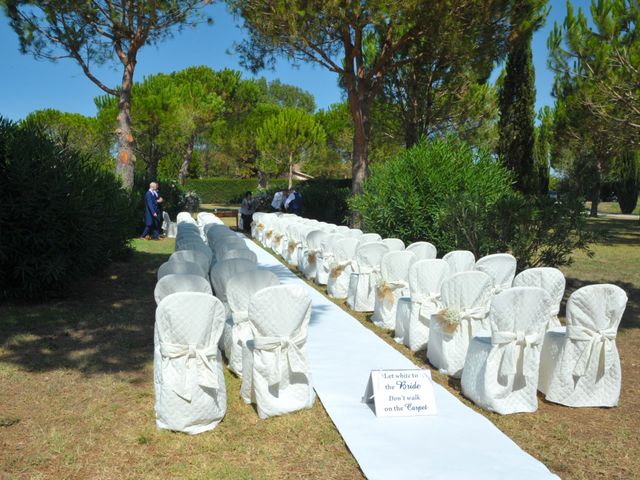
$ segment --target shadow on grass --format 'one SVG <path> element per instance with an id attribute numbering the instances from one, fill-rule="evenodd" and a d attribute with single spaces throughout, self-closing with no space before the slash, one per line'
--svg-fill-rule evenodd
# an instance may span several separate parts
<path id="1" fill-rule="evenodd" d="M 597 236 L 597 242 L 607 246 L 621 245 L 619 246 L 629 245 L 640 246 L 640 224 L 637 220 L 623 219 L 617 219 L 610 217 L 602 217 L 597 219 L 590 219 L 589 226 Z"/>
<path id="2" fill-rule="evenodd" d="M 139 371 L 152 359 L 155 306 L 153 294 L 158 266 L 167 259 L 168 254 L 134 252 L 127 261 L 114 263 L 96 277 L 87 280 L 82 289 L 71 298 L 65 300 L 34 305 L 18 304 L 3 306 L 0 310 L 0 362 L 11 363 L 33 372 L 42 372 L 58 369 L 72 369 L 88 374 Z"/>

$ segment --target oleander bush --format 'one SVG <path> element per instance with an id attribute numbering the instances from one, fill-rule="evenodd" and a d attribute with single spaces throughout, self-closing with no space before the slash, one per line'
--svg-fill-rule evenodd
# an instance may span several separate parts
<path id="1" fill-rule="evenodd" d="M 72 285 L 103 267 L 115 258 L 128 251 L 128 242 L 136 220 L 130 194 L 124 190 L 116 177 L 90 157 L 61 146 L 52 140 L 36 125 L 28 122 L 20 126 L 0 118 L 0 226 L 0 298 L 40 299 L 67 293 Z"/>
<path id="2" fill-rule="evenodd" d="M 491 253 L 510 252 L 517 258 L 520 269 L 535 266 L 556 266 L 571 263 L 571 253 L 578 249 L 587 250 L 591 238 L 586 229 L 586 219 L 580 199 L 573 197 L 558 203 L 544 196 L 525 196 L 514 191 L 512 176 L 503 164 L 487 152 L 474 149 L 457 139 L 451 137 L 423 142 L 387 161 L 372 168 L 371 176 L 365 181 L 363 194 L 349 199 L 349 205 L 361 214 L 365 230 L 378 232 L 384 237 L 398 237 L 408 243 L 419 240 L 431 241 L 441 254 L 457 249 L 467 249 L 473 251 L 477 258 Z"/>

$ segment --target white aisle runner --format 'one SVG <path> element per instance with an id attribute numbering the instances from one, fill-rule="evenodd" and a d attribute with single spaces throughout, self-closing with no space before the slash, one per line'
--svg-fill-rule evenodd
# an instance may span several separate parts
<path id="1" fill-rule="evenodd" d="M 283 284 L 299 284 L 305 286 L 312 299 L 312 313 L 309 329 L 307 348 L 312 384 L 335 425 L 368 479 L 449 479 L 462 480 L 485 479 L 490 480 L 513 479 L 519 480 L 557 478 L 540 462 L 522 450 L 486 418 L 469 408 L 438 384 L 434 384 L 438 412 L 436 416 L 377 418 L 370 406 L 361 402 L 371 369 L 406 369 L 417 368 L 414 364 L 347 313 L 297 277 L 274 257 L 247 239 L 248 247 L 256 253 L 260 266 L 273 271 Z"/>

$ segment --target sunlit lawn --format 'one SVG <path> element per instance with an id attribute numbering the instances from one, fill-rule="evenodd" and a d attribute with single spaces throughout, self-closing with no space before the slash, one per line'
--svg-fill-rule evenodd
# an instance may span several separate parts
<path id="1" fill-rule="evenodd" d="M 69 300 L 47 302 L 41 305 L 9 305 L 0 308 L 0 478 L 296 478 L 361 478 L 360 470 L 319 402 L 311 410 L 261 421 L 253 408 L 239 401 L 240 380 L 226 371 L 229 406 L 225 419 L 214 431 L 193 437 L 155 430 L 153 408 L 152 357 L 155 271 L 174 249 L 173 240 L 149 241 L 133 240 L 134 253 L 128 261 L 117 262 L 100 275 L 81 284 Z M 608 232 L 609 238 L 594 247 L 594 259 L 578 253 L 575 264 L 565 269 L 570 290 L 589 282 L 614 282 L 627 290 L 630 301 L 617 341 L 623 364 L 623 391 L 620 406 L 614 409 L 571 409 L 547 403 L 541 398 L 538 413 L 503 416 L 482 412 L 526 450 L 564 478 L 586 479 L 609 478 L 631 479 L 640 477 L 640 248 L 639 222 L 603 218 L 590 221 L 594 228 Z M 394 343 L 389 333 L 375 328 L 364 314 L 357 318 L 417 364 L 426 365 L 423 351 L 416 354 Z M 459 383 L 434 372 L 434 379 L 459 396 Z"/>

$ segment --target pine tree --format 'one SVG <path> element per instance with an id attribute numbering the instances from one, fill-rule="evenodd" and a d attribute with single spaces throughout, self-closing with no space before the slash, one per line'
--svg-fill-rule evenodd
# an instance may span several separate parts
<path id="1" fill-rule="evenodd" d="M 516 188 L 525 193 L 533 193 L 537 191 L 537 175 L 534 169 L 535 128 L 534 124 L 535 110 L 535 72 L 533 66 L 531 44 L 534 31 L 542 26 L 547 15 L 546 0 L 520 0 L 512 2 L 511 23 L 511 30 L 508 42 L 508 53 L 504 78 L 500 91 L 499 102 L 501 115 L 499 125 L 500 138 L 498 150 L 507 167 L 514 172 L 516 180 Z"/>

